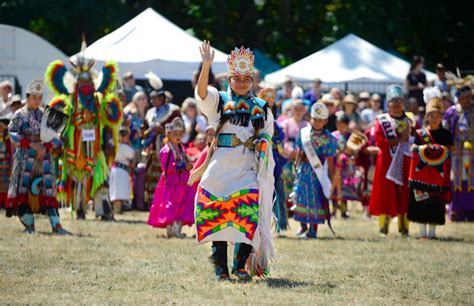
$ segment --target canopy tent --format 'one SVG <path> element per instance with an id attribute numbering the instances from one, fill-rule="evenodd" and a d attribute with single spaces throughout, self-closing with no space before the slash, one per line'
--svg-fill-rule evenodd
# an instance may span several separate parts
<path id="1" fill-rule="evenodd" d="M 255 68 L 259 70 L 262 76 L 263 77 L 268 74 L 273 72 L 281 68 L 281 66 L 277 64 L 273 61 L 261 51 L 257 49 L 254 49 L 253 52 L 255 56 Z"/>
<path id="2" fill-rule="evenodd" d="M 18 80 L 20 86 L 25 89 L 28 83 L 35 78 L 43 78 L 47 65 L 51 62 L 58 59 L 67 60 L 67 56 L 49 42 L 35 34 L 21 28 L 9 25 L 0 24 L 0 78 L 5 79 L 10 79 L 12 82 Z"/>
<path id="3" fill-rule="evenodd" d="M 297 81 L 310 81 L 316 78 L 320 78 L 325 83 L 353 83 L 360 82 L 402 83 L 405 79 L 408 73 L 410 65 L 409 63 L 377 47 L 353 34 L 349 34 L 338 41 L 321 50 L 286 67 L 266 76 L 265 80 L 270 83 L 281 83 L 288 76 Z M 428 79 L 434 78 L 435 74 L 425 71 Z"/>
<path id="4" fill-rule="evenodd" d="M 86 49 L 85 56 L 100 61 L 112 60 L 117 61 L 122 72 L 131 70 L 137 78 L 145 78 L 145 74 L 151 70 L 165 80 L 190 80 L 194 70 L 196 70 L 201 62 L 201 57 L 199 53 L 199 48 L 201 41 L 186 32 L 149 7 L 131 20 L 113 32 L 96 41 Z M 227 55 L 217 49 L 212 70 L 217 73 L 226 71 L 226 65 Z"/>

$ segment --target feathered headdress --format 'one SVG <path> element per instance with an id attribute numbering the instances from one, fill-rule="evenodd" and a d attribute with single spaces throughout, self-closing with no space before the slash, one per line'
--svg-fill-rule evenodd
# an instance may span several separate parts
<path id="1" fill-rule="evenodd" d="M 236 48 L 231 52 L 229 56 L 227 61 L 228 71 L 228 77 L 235 76 L 252 76 L 254 64 L 254 54 L 249 48 L 245 49 L 242 45 L 240 49 Z"/>
<path id="2" fill-rule="evenodd" d="M 353 132 L 352 132 L 348 140 L 347 145 L 349 148 L 356 152 L 360 151 L 360 150 L 368 141 L 368 139 L 366 135 L 360 132 L 356 131 L 355 131 Z"/>
<path id="3" fill-rule="evenodd" d="M 153 73 L 154 72 L 149 71 L 145 76 L 148 80 L 150 84 L 151 87 L 155 90 L 159 90 L 163 87 L 163 83 L 160 77 Z"/>
<path id="4" fill-rule="evenodd" d="M 435 98 L 436 98 L 440 99 L 442 96 L 441 92 L 439 88 L 435 86 L 436 87 L 428 87 L 423 90 L 423 98 L 425 103 L 427 103 L 431 100 Z"/>
<path id="5" fill-rule="evenodd" d="M 184 121 L 180 117 L 176 117 L 176 118 L 172 120 L 172 122 L 165 125 L 166 132 L 180 131 L 184 131 L 185 129 Z"/>
<path id="6" fill-rule="evenodd" d="M 68 119 L 68 115 L 67 115 L 61 111 L 55 109 L 48 106 L 45 110 L 41 121 L 40 138 L 42 143 L 47 143 L 51 142 L 54 138 L 58 138 L 64 129 L 66 125 Z"/>

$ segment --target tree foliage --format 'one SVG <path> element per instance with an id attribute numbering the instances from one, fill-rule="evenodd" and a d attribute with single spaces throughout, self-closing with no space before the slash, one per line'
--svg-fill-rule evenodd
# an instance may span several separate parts
<path id="1" fill-rule="evenodd" d="M 408 59 L 417 54 L 425 56 L 429 69 L 437 62 L 444 62 L 449 68 L 474 69 L 473 40 L 474 22 L 472 1 L 463 5 L 445 1 L 320 0 L 226 0 L 202 1 L 190 0 L 174 1 L 152 0 L 83 0 L 79 1 L 57 0 L 44 1 L 26 0 L 4 0 L 0 5 L 0 22 L 15 25 L 32 31 L 45 38 L 69 55 L 78 52 L 82 32 L 90 43 L 111 32 L 150 6 L 174 23 L 192 33 L 198 38 L 211 40 L 214 46 L 225 52 L 240 44 L 259 49 L 281 65 L 286 65 L 298 60 L 328 45 L 349 33 L 353 33 L 388 51 Z M 150 40 L 159 38 L 159 29 L 150 29 Z"/>

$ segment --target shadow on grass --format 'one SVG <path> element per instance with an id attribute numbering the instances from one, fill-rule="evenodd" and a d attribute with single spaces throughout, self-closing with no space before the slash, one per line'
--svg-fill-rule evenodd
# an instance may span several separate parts
<path id="1" fill-rule="evenodd" d="M 147 224 L 147 222 L 143 220 L 116 220 L 111 223 L 116 223 L 133 224 Z"/>
<path id="2" fill-rule="evenodd" d="M 182 238 L 174 237 L 167 237 L 166 234 L 159 234 L 155 236 L 159 239 L 169 240 L 184 241 L 191 240 L 195 241 L 196 240 L 196 236 L 194 235 L 185 235 L 187 236 Z"/>
<path id="3" fill-rule="evenodd" d="M 48 236 L 66 237 L 83 238 L 93 238 L 94 236 L 89 233 L 81 233 L 83 232 L 75 233 L 71 233 L 71 235 L 63 235 L 65 236 L 55 234 L 51 232 L 39 231 L 37 231 L 36 234 L 38 234 Z"/>
<path id="4" fill-rule="evenodd" d="M 302 239 L 295 237 L 281 236 L 283 237 L 279 237 L 275 240 L 289 240 L 308 241 L 319 241 L 317 240 L 326 241 L 332 241 L 336 240 L 345 241 L 351 241 L 370 242 L 379 242 L 383 240 L 384 239 L 378 238 L 371 238 L 351 237 L 334 236 L 326 237 L 319 237 L 316 239 Z"/>
<path id="5" fill-rule="evenodd" d="M 299 281 L 295 281 L 283 278 L 269 278 L 265 280 L 266 283 L 269 288 L 286 288 L 305 287 L 315 285 L 311 282 Z"/>
<path id="6" fill-rule="evenodd" d="M 473 243 L 473 241 L 467 240 L 463 238 L 455 237 L 451 237 L 447 236 L 449 237 L 437 237 L 433 240 L 435 241 L 444 242 L 454 242 L 469 243 Z"/>

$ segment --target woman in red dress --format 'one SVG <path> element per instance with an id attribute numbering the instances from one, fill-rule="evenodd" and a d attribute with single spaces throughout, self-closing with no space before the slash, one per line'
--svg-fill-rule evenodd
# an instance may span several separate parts
<path id="1" fill-rule="evenodd" d="M 410 161 L 410 154 L 409 139 L 411 132 L 411 123 L 404 111 L 403 89 L 399 86 L 393 85 L 387 88 L 388 113 L 377 116 L 375 128 L 375 141 L 380 150 L 377 156 L 372 193 L 369 205 L 369 215 L 380 216 L 379 222 L 380 232 L 383 236 L 388 234 L 389 224 L 392 217 L 398 216 L 398 220 L 399 232 L 403 235 L 408 235 L 408 222 L 407 218 L 408 198 L 409 194 L 408 187 L 408 176 Z"/>

